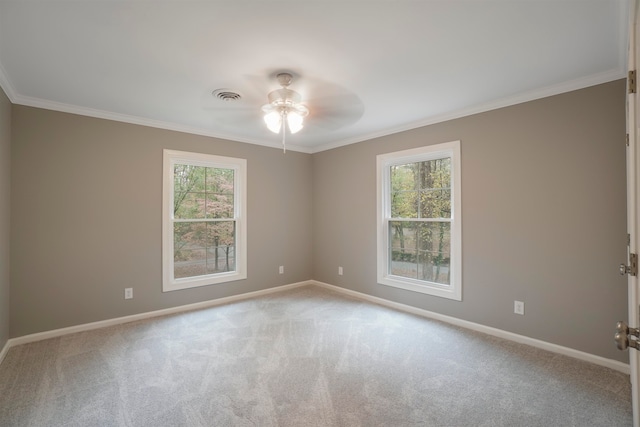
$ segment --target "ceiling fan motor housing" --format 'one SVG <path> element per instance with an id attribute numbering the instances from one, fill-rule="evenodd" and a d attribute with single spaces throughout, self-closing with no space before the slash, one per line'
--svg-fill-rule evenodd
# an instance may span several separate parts
<path id="1" fill-rule="evenodd" d="M 269 103 L 275 106 L 293 105 L 299 103 L 301 100 L 301 95 L 293 90 L 282 88 L 273 91 L 268 94 Z"/>

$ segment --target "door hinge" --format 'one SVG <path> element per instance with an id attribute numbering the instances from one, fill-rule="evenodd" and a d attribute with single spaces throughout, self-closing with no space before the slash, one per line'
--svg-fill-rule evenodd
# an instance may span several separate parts
<path id="1" fill-rule="evenodd" d="M 630 246 L 631 240 L 630 234 L 627 234 L 627 246 Z"/>
<path id="2" fill-rule="evenodd" d="M 636 93 L 636 70 L 632 70 L 628 72 L 628 93 Z"/>
<path id="3" fill-rule="evenodd" d="M 630 140 L 628 132 L 626 135 L 626 146 L 629 146 L 630 144 Z"/>
<path id="4" fill-rule="evenodd" d="M 625 350 L 629 348 L 633 348 L 640 351 L 640 341 L 637 339 L 640 338 L 640 329 L 636 328 L 632 328 L 627 325 L 625 321 L 618 321 L 616 325 L 616 331 L 614 335 L 614 340 L 619 350 Z M 631 339 L 630 337 L 635 337 Z"/>
<path id="5" fill-rule="evenodd" d="M 629 265 L 621 264 L 619 268 L 619 271 L 621 275 L 626 275 L 637 276 L 638 268 L 637 264 L 638 260 L 637 254 L 631 253 L 629 255 Z"/>

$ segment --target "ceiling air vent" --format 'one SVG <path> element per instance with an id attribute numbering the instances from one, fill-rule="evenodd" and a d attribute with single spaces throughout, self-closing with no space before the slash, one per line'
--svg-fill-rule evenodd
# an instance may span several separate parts
<path id="1" fill-rule="evenodd" d="M 218 99 L 224 101 L 237 101 L 241 99 L 242 97 L 239 93 L 232 91 L 228 89 L 217 89 L 212 92 L 212 95 Z"/>

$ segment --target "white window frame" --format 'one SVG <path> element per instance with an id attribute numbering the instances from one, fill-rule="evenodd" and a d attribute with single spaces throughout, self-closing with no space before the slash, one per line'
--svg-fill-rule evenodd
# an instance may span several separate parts
<path id="1" fill-rule="evenodd" d="M 247 208 L 246 197 L 246 160 L 242 159 L 206 154 L 179 151 L 164 149 L 163 154 L 163 233 L 162 237 L 163 247 L 163 292 L 179 290 L 240 280 L 247 278 L 247 238 L 246 227 L 247 219 L 246 212 Z M 187 164 L 197 166 L 220 168 L 234 170 L 234 219 L 236 223 L 235 234 L 235 271 L 225 272 L 206 275 L 181 278 L 174 278 L 174 168 L 175 164 Z"/>
<path id="2" fill-rule="evenodd" d="M 461 226 L 462 222 L 460 148 L 460 141 L 453 141 L 385 154 L 377 155 L 377 280 L 380 284 L 450 299 L 462 301 L 462 245 Z M 402 277 L 390 274 L 389 269 L 390 264 L 389 255 L 389 223 L 391 219 L 391 205 L 390 170 L 391 166 L 439 159 L 450 158 L 452 167 L 451 176 L 451 228 L 450 285 L 445 285 L 421 280 Z"/>

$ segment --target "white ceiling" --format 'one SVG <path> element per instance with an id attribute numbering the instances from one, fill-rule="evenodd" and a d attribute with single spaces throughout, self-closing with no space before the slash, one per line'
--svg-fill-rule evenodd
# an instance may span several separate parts
<path id="1" fill-rule="evenodd" d="M 627 0 L 383 0 L 330 0 L 122 1 L 0 0 L 0 84 L 13 103 L 69 112 L 277 147 L 281 137 L 268 131 L 261 118 L 260 105 L 267 103 L 267 92 L 279 87 L 274 77 L 278 71 L 290 71 L 295 77 L 290 88 L 299 91 L 311 112 L 302 131 L 287 137 L 287 148 L 311 153 L 445 120 L 622 78 L 626 75 Z M 210 94 L 218 88 L 232 89 L 244 96 L 239 102 L 221 101 Z"/>

